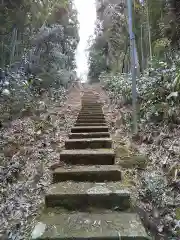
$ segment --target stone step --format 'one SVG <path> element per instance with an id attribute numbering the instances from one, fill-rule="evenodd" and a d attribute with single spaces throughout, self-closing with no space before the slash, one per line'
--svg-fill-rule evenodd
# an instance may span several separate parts
<path id="1" fill-rule="evenodd" d="M 88 113 L 84 114 L 85 113 L 79 113 L 78 115 L 78 119 L 80 117 L 88 118 L 87 117 L 91 119 L 105 119 L 104 114 L 102 113 L 98 113 L 100 114 L 96 113 L 90 113 L 92 114 Z"/>
<path id="2" fill-rule="evenodd" d="M 93 95 L 84 95 L 86 96 L 82 96 L 81 100 L 89 100 L 90 101 L 96 99 L 99 101 L 99 96 Z"/>
<path id="3" fill-rule="evenodd" d="M 87 102 L 87 103 L 91 102 L 95 102 L 102 103 L 99 99 L 98 97 L 94 96 L 86 96 L 81 98 L 81 102 Z"/>
<path id="4" fill-rule="evenodd" d="M 90 101 L 95 99 L 99 101 L 99 96 L 91 95 L 85 95 L 87 96 L 82 96 L 81 100 L 85 100 Z"/>
<path id="5" fill-rule="evenodd" d="M 83 108 L 79 111 L 82 112 L 102 112 L 102 109 L 101 108 L 97 109 L 93 108 Z"/>
<path id="6" fill-rule="evenodd" d="M 83 116 L 90 118 L 90 119 L 94 117 L 98 118 L 99 117 L 104 117 L 104 113 L 102 112 L 80 112 L 78 116 L 81 116 L 85 117 Z"/>
<path id="7" fill-rule="evenodd" d="M 98 97 L 93 97 L 85 96 L 87 97 L 82 97 L 81 102 L 84 103 L 88 103 L 86 104 L 93 102 L 97 103 L 98 104 L 102 104 L 102 100 L 101 102 Z"/>
<path id="8" fill-rule="evenodd" d="M 118 182 L 107 182 L 103 183 L 85 182 L 79 182 L 67 181 L 63 182 L 57 183 L 50 185 L 48 190 L 45 196 L 45 203 L 46 207 L 61 207 L 70 210 L 87 210 L 91 208 L 98 209 L 108 209 L 125 210 L 129 209 L 131 205 L 130 192 L 126 189 Z"/>
<path id="9" fill-rule="evenodd" d="M 115 162 L 115 154 L 113 150 L 111 149 L 86 149 L 88 150 L 82 149 L 78 150 L 63 150 L 60 154 L 60 161 L 62 161 L 68 164 L 79 165 L 113 165 Z"/>
<path id="10" fill-rule="evenodd" d="M 100 122 L 105 123 L 106 123 L 106 120 L 102 118 L 91 118 L 90 116 L 88 117 L 78 117 L 76 120 L 76 122 L 97 122 L 102 123 Z"/>
<path id="11" fill-rule="evenodd" d="M 94 132 L 90 133 L 70 133 L 69 135 L 69 139 L 75 139 L 90 138 L 97 138 L 110 137 L 110 134 L 107 132 Z"/>
<path id="12" fill-rule="evenodd" d="M 99 100 L 98 98 L 93 98 L 85 97 L 87 98 L 82 98 L 81 101 L 82 105 L 83 103 L 89 105 L 87 104 L 93 103 L 97 104 L 102 105 L 102 104 Z"/>
<path id="13" fill-rule="evenodd" d="M 102 117 L 103 118 L 104 117 L 104 113 L 102 112 L 80 112 L 78 116 L 81 116 L 82 118 L 82 116 L 87 118 L 88 117 L 90 119 L 94 117 L 95 118 L 101 118 Z"/>
<path id="14" fill-rule="evenodd" d="M 91 99 L 92 98 L 98 98 L 99 100 L 99 96 L 94 94 L 95 93 L 91 94 L 93 93 L 89 94 L 89 93 L 84 95 L 83 94 L 82 99 L 84 98 L 88 98 L 87 97 Z"/>
<path id="15" fill-rule="evenodd" d="M 90 94 L 85 94 L 87 95 L 83 95 L 82 98 L 82 99 L 87 98 L 91 100 L 91 99 L 95 98 L 99 99 L 99 96 L 98 95 Z"/>
<path id="16" fill-rule="evenodd" d="M 97 113 L 99 114 L 95 113 L 89 114 L 90 113 L 83 114 L 85 113 L 79 113 L 78 118 L 83 118 L 88 119 L 86 118 L 91 119 L 105 119 L 104 114 L 102 113 Z"/>
<path id="17" fill-rule="evenodd" d="M 102 106 L 103 104 L 97 99 L 90 99 L 92 100 L 87 99 L 83 99 L 82 101 L 81 99 L 81 103 L 88 106 L 91 106 L 91 104 L 94 104 L 94 106 Z"/>
<path id="18" fill-rule="evenodd" d="M 84 106 L 93 106 L 91 105 L 96 106 L 102 106 L 102 105 L 99 101 L 98 99 L 93 99 L 90 101 L 87 99 L 85 99 L 81 101 L 81 105 Z"/>
<path id="19" fill-rule="evenodd" d="M 95 113 L 95 114 L 99 113 L 103 113 L 102 109 L 82 109 L 81 108 L 80 113 L 88 114 L 86 113 L 90 114 Z"/>
<path id="20" fill-rule="evenodd" d="M 91 110 L 85 109 L 87 110 L 82 110 L 78 113 L 83 114 L 103 114 L 103 111 L 101 110 Z"/>
<path id="21" fill-rule="evenodd" d="M 114 181 L 120 181 L 121 179 L 121 171 L 119 167 L 114 165 L 103 165 L 101 166 L 97 165 L 93 166 L 68 166 L 67 168 L 63 167 L 57 168 L 53 173 L 53 183 L 55 183 L 65 181 L 80 181 L 87 182 L 85 181 L 91 182 L 95 182 Z"/>
<path id="22" fill-rule="evenodd" d="M 106 120 L 103 115 L 92 115 L 94 116 L 90 115 L 79 115 L 77 118 L 77 120 L 87 120 L 85 121 L 89 120 L 92 121 L 97 120 L 106 121 Z"/>
<path id="23" fill-rule="evenodd" d="M 104 120 L 98 120 L 94 119 L 96 120 L 86 119 L 77 119 L 75 124 L 83 124 L 90 123 L 91 127 L 93 123 L 93 125 L 97 125 L 95 124 L 100 125 L 102 126 L 103 125 L 107 125 L 106 121 Z"/>
<path id="24" fill-rule="evenodd" d="M 99 96 L 92 94 L 86 94 L 88 95 L 83 95 L 81 99 L 87 98 L 91 100 L 92 99 L 94 98 L 99 99 Z"/>
<path id="25" fill-rule="evenodd" d="M 92 98 L 92 99 L 85 98 L 87 99 L 82 99 L 81 102 L 82 103 L 89 105 L 92 103 L 94 103 L 95 107 L 96 105 L 99 106 L 103 105 L 103 104 L 100 100 L 96 98 L 97 99 L 93 98 L 95 99 Z"/>
<path id="26" fill-rule="evenodd" d="M 81 105 L 85 107 L 101 107 L 102 109 L 103 105 L 97 98 L 96 100 L 90 101 L 85 100 L 87 101 L 81 101 Z"/>
<path id="27" fill-rule="evenodd" d="M 80 109 L 81 111 L 85 110 L 88 111 L 86 110 L 91 111 L 91 110 L 100 111 L 101 110 L 102 112 L 102 107 L 95 107 L 91 106 L 93 107 L 83 107 Z"/>
<path id="28" fill-rule="evenodd" d="M 88 122 L 93 123 L 106 123 L 105 119 L 91 118 L 77 118 L 76 123 L 84 123 Z"/>
<path id="29" fill-rule="evenodd" d="M 89 113 L 83 114 L 85 113 L 79 113 L 77 117 L 77 119 L 81 118 L 85 118 L 83 119 L 87 120 L 85 119 L 94 120 L 100 119 L 98 120 L 105 120 L 104 114 L 102 113 L 95 113 L 87 114 Z"/>
<path id="30" fill-rule="evenodd" d="M 65 148 L 68 149 L 84 149 L 88 148 L 90 149 L 107 148 L 111 148 L 112 146 L 112 139 L 110 138 L 89 138 L 85 139 L 85 138 L 83 139 L 69 139 L 65 141 Z"/>
<path id="31" fill-rule="evenodd" d="M 149 238 L 143 226 L 139 217 L 136 213 L 113 212 L 111 211 L 107 212 L 95 213 L 82 212 L 72 213 L 62 213 L 57 211 L 52 212 L 48 210 L 40 216 L 36 225 L 33 231 L 35 231 L 36 227 L 38 228 L 38 224 L 44 226 L 44 230 L 38 238 L 32 238 L 38 240 L 99 240 L 148 240 Z"/>
<path id="32" fill-rule="evenodd" d="M 96 103 L 94 102 L 85 102 L 81 104 L 82 108 L 98 108 L 102 109 L 103 105 L 97 102 Z"/>
<path id="33" fill-rule="evenodd" d="M 82 106 L 83 104 L 85 108 L 86 106 L 89 107 L 101 107 L 104 105 L 99 102 L 95 101 L 88 102 L 86 101 L 81 102 Z"/>
<path id="34" fill-rule="evenodd" d="M 103 112 L 102 108 L 100 109 L 95 109 L 83 108 L 85 109 L 80 109 L 80 112 L 93 112 L 91 111 L 96 112 Z"/>
<path id="35" fill-rule="evenodd" d="M 94 99 L 88 100 L 89 99 L 84 99 L 81 101 L 81 105 L 87 106 L 91 106 L 93 104 L 95 106 L 103 106 L 103 105 L 98 99 Z"/>
<path id="36" fill-rule="evenodd" d="M 87 103 L 83 103 L 81 104 L 82 108 L 102 108 L 103 105 L 96 102 L 89 102 Z"/>
<path id="37" fill-rule="evenodd" d="M 71 128 L 71 133 L 80 133 L 95 132 L 108 132 L 108 127 L 106 126 L 76 126 Z"/>
<path id="38" fill-rule="evenodd" d="M 82 106 L 81 110 L 102 110 L 102 107 L 100 106 L 94 106 L 90 105 L 92 106 Z"/>
<path id="39" fill-rule="evenodd" d="M 84 123 L 75 123 L 74 127 L 75 126 L 107 126 L 107 124 L 105 123 L 97 123 L 88 122 Z"/>

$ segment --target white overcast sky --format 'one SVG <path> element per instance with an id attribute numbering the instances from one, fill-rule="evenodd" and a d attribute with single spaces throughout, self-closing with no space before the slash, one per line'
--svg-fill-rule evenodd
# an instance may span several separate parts
<path id="1" fill-rule="evenodd" d="M 88 71 L 88 56 L 86 50 L 88 45 L 87 44 L 89 37 L 90 36 L 94 33 L 94 29 L 96 18 L 96 13 L 95 0 L 74 0 L 78 13 L 78 19 L 80 24 L 80 28 L 79 32 L 80 40 L 77 50 L 76 56 L 77 68 L 77 72 L 78 76 L 82 76 L 85 81 Z"/>

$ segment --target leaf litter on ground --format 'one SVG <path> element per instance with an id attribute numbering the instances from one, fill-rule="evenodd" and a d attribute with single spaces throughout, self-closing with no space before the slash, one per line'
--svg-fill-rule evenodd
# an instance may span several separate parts
<path id="1" fill-rule="evenodd" d="M 129 116 L 131 116 L 132 111 L 131 106 L 127 105 L 125 106 L 114 100 L 114 97 L 111 97 L 111 92 L 109 92 L 107 97 L 104 91 L 100 90 L 102 97 L 107 104 L 104 108 L 106 115 L 106 119 L 109 125 L 114 141 L 114 147 L 123 142 L 128 145 L 134 148 L 134 150 L 146 155 L 149 159 L 147 167 L 144 171 L 133 172 L 132 175 L 136 174 L 136 189 L 139 189 L 136 201 L 137 211 L 142 219 L 144 224 L 147 229 L 155 239 L 159 240 L 163 239 L 174 240 L 180 239 L 180 226 L 179 222 L 180 216 L 178 212 L 180 204 L 180 139 L 180 127 L 177 125 L 172 128 L 166 124 L 156 125 L 150 122 L 144 126 L 143 122 L 139 124 L 139 131 L 137 139 L 133 139 L 129 126 Z M 155 209 L 156 214 L 153 213 Z"/>
<path id="2" fill-rule="evenodd" d="M 47 189 L 51 182 L 51 166 L 55 164 L 59 164 L 59 154 L 64 144 L 65 139 L 67 139 L 68 133 L 76 118 L 80 107 L 80 91 L 77 89 L 72 89 L 70 93 L 66 96 L 67 92 L 64 93 L 63 102 L 61 99 L 55 101 L 54 99 L 50 98 L 41 99 L 41 110 L 38 111 L 38 115 L 34 115 L 14 120 L 9 126 L 3 129 L 0 134 L 0 145 L 2 150 L 0 154 L 0 232 L 0 239 L 13 239 L 11 240 L 29 239 L 35 220 L 44 202 L 44 196 Z"/>

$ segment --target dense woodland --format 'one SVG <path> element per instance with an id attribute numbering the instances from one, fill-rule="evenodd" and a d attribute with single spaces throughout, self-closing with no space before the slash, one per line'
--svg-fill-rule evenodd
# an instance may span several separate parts
<path id="1" fill-rule="evenodd" d="M 147 168 L 145 173 L 140 174 L 140 182 L 141 189 L 139 193 L 140 206 L 139 211 L 144 223 L 154 237 L 153 239 L 180 239 L 180 203 L 179 199 L 180 182 L 179 178 L 180 174 L 180 164 L 179 157 L 180 149 L 179 132 L 180 116 L 180 24 L 180 0 L 136 0 L 132 1 L 132 10 L 133 30 L 135 42 L 135 50 L 134 48 L 135 61 L 137 104 L 136 103 L 138 130 L 136 135 L 132 136 L 133 123 L 132 90 L 131 60 L 130 43 L 128 24 L 128 16 L 127 1 L 113 0 L 97 0 L 97 16 L 95 32 L 95 38 L 91 37 L 89 41 L 89 79 L 90 83 L 99 82 L 108 93 L 111 100 L 111 108 L 115 113 L 115 108 L 120 116 L 115 122 L 113 126 L 120 139 L 124 136 L 127 140 L 127 135 L 134 141 L 133 149 L 138 149 L 148 155 Z"/>
<path id="2" fill-rule="evenodd" d="M 74 118 L 70 109 L 63 110 L 63 105 L 65 101 L 69 87 L 76 78 L 76 71 L 75 53 L 79 40 L 79 34 L 78 36 L 79 24 L 77 18 L 77 11 L 72 0 L 2 0 L 0 3 L 0 150 L 0 235 L 0 239 L 5 239 L 20 240 L 31 239 L 31 233 L 34 223 L 34 218 L 38 215 L 39 207 L 43 199 L 43 193 L 50 182 L 50 166 L 54 163 L 56 158 L 59 160 L 58 147 L 52 148 L 53 144 L 60 146 L 66 135 L 68 124 L 71 124 L 71 117 Z"/>
<path id="3" fill-rule="evenodd" d="M 13 1 L 6 0 L 1 2 L 0 9 L 0 84 L 1 118 L 6 120 L 22 110 L 28 108 L 33 104 L 34 96 L 40 96 L 44 91 L 48 91 L 50 94 L 54 94 L 55 89 L 59 89 L 60 85 L 62 90 L 67 87 L 76 77 L 75 69 L 76 65 L 75 60 L 75 51 L 79 41 L 78 30 L 77 11 L 74 6 L 74 3 L 70 0 L 49 0 L 27 1 L 23 0 Z"/>
<path id="4" fill-rule="evenodd" d="M 113 137 L 118 139 L 113 140 L 116 152 L 126 149 L 129 157 L 132 152 L 144 154 L 147 158 L 141 158 L 125 164 L 123 174 L 124 179 L 136 188 L 137 210 L 141 217 L 146 228 L 156 240 L 180 240 L 180 137 L 180 48 L 180 0 L 133 0 L 133 30 L 135 38 L 135 49 L 137 92 L 138 134 L 133 139 L 130 131 L 132 124 L 132 97 L 130 45 L 126 0 L 96 0 L 97 18 L 94 35 L 89 41 L 89 79 L 91 83 L 99 81 L 111 100 L 105 97 L 104 102 L 108 110 L 108 121 L 111 128 Z M 77 13 L 73 0 L 0 0 L 0 7 L 0 147 L 4 150 L 0 154 L 0 216 L 0 239 L 11 239 L 15 240 L 28 239 L 34 223 L 33 220 L 37 215 L 45 193 L 51 181 L 51 165 L 59 163 L 59 153 L 64 145 L 67 134 L 78 114 L 77 104 L 75 100 L 70 98 L 68 107 L 64 107 L 65 103 L 64 99 L 73 80 L 77 79 L 76 72 L 75 53 L 79 42 Z M 75 95 L 80 99 L 80 94 L 78 90 Z M 120 141 L 124 143 L 120 149 Z"/>
<path id="5" fill-rule="evenodd" d="M 135 0 L 133 3 L 133 31 L 135 38 L 135 54 L 136 66 L 138 103 L 140 104 L 139 119 L 145 121 L 152 120 L 156 122 L 168 121 L 176 123 L 179 123 L 179 108 L 180 68 L 179 48 L 180 40 L 179 24 L 180 22 L 180 0 L 143 0 L 145 1 Z M 95 39 L 91 41 L 89 61 L 89 77 L 91 81 L 100 81 L 107 89 L 111 90 L 112 94 L 116 98 L 125 103 L 131 103 L 131 77 L 129 74 L 131 70 L 130 55 L 130 44 L 128 28 L 128 18 L 126 1 L 115 1 L 117 0 L 103 1 L 99 0 L 97 3 L 97 18 L 95 34 Z"/>

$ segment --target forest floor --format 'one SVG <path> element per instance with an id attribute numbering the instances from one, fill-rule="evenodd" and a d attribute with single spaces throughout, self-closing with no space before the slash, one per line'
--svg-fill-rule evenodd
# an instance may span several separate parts
<path id="1" fill-rule="evenodd" d="M 134 186 L 134 196 L 136 200 L 133 202 L 140 216 L 145 227 L 155 240 L 180 240 L 180 136 L 180 127 L 177 125 L 168 125 L 162 124 L 161 126 L 150 123 L 147 126 L 139 125 L 139 131 L 137 136 L 133 136 L 125 121 L 127 114 L 132 113 L 131 106 L 125 106 L 114 104 L 109 100 L 108 96 L 104 93 L 106 100 L 104 111 L 111 130 L 111 134 L 114 141 L 114 147 L 117 159 L 121 159 L 119 162 L 123 169 L 123 174 L 127 181 L 127 184 Z M 137 158 L 136 155 L 142 156 Z"/>
<path id="2" fill-rule="evenodd" d="M 26 117 L 12 121 L 7 128 L 1 128 L 0 139 L 0 148 L 2 149 L 0 157 L 0 213 L 0 239 L 5 235 L 4 239 L 29 239 L 26 233 L 30 232 L 40 208 L 44 201 L 44 194 L 51 182 L 51 167 L 57 163 L 59 163 L 59 154 L 79 111 L 80 107 L 80 98 L 81 98 L 79 89 L 73 88 L 68 94 L 64 102 L 55 101 L 50 98 L 45 98 L 41 100 L 41 105 L 38 115 L 34 114 L 32 116 Z"/>
<path id="3" fill-rule="evenodd" d="M 6 235 L 8 239 L 29 239 L 28 234 L 30 233 L 36 218 L 43 205 L 45 192 L 51 183 L 52 167 L 59 163 L 59 155 L 70 130 L 76 118 L 80 108 L 81 90 L 75 87 L 68 93 L 65 102 L 59 102 L 46 98 L 41 100 L 44 104 L 39 115 L 34 115 L 12 121 L 8 127 L 1 129 L 0 138 L 0 146 L 2 150 L 0 157 L 0 187 L 1 191 L 0 198 L 0 239 Z M 170 132 L 168 129 L 142 129 L 142 135 L 137 139 L 132 140 L 131 135 L 123 123 L 122 115 L 126 108 L 120 110 L 117 105 L 111 103 L 107 94 L 97 85 L 92 86 L 99 94 L 101 99 L 104 104 L 104 111 L 112 136 L 117 158 L 121 158 L 118 154 L 123 150 L 130 158 L 135 152 L 141 153 L 143 157 L 137 161 L 134 158 L 125 165 L 125 162 L 119 161 L 123 168 L 124 177 L 134 190 L 135 204 L 148 230 L 156 236 L 155 239 L 175 239 L 180 225 L 177 219 L 180 218 L 180 201 L 178 176 L 180 149 L 180 129 L 175 129 Z"/>

